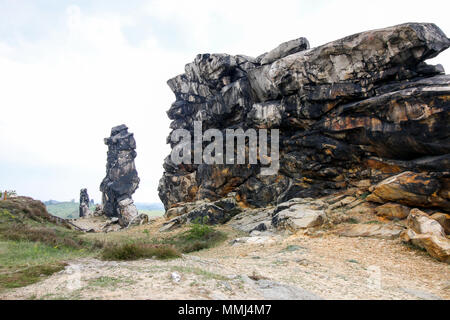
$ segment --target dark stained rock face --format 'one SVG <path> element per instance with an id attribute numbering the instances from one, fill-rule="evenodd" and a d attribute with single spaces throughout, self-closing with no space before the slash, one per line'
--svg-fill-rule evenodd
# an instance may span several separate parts
<path id="1" fill-rule="evenodd" d="M 215 54 L 199 54 L 193 62 L 186 65 L 185 73 L 167 81 L 177 98 L 168 111 L 172 129 L 185 129 L 193 134 L 195 121 L 202 121 L 202 131 L 213 128 L 223 132 L 229 128 L 279 129 L 280 168 L 275 175 L 260 175 L 261 164 L 174 164 L 168 156 L 164 163 L 165 171 L 159 186 L 159 195 L 167 210 L 200 200 L 217 201 L 232 193 L 240 207 L 262 207 L 281 203 L 294 198 L 314 198 L 331 194 L 364 180 L 374 185 L 392 176 L 408 171 L 418 176 L 409 178 L 405 176 L 388 185 L 404 195 L 413 189 L 421 194 L 417 197 L 409 196 L 415 202 L 399 201 L 405 205 L 420 205 L 448 209 L 450 183 L 446 171 L 450 171 L 449 113 L 450 109 L 450 75 L 445 75 L 442 66 L 427 65 L 424 61 L 437 55 L 450 46 L 450 40 L 436 25 L 428 23 L 409 23 L 387 28 L 359 33 L 310 49 L 307 39 L 301 38 L 287 42 L 257 58 L 239 55 Z M 388 186 L 379 186 L 374 192 L 380 203 L 396 201 L 383 192 Z M 214 216 L 220 217 L 220 210 L 214 207 Z M 172 149 L 176 145 L 168 137 Z M 417 188 L 413 180 L 417 180 L 421 187 Z M 411 186 L 397 186 L 403 182 Z"/>
<path id="2" fill-rule="evenodd" d="M 103 210 L 108 217 L 118 217 L 124 220 L 121 224 L 125 225 L 131 221 L 138 213 L 132 201 L 132 195 L 139 186 L 139 180 L 134 161 L 136 155 L 136 143 L 133 134 L 128 132 L 128 128 L 125 124 L 112 128 L 110 137 L 105 138 L 105 144 L 108 146 L 106 172 L 106 176 L 100 186 L 100 191 L 102 192 Z"/>
<path id="3" fill-rule="evenodd" d="M 81 189 L 80 192 L 80 196 L 79 215 L 80 217 L 84 217 L 89 215 L 89 206 L 90 202 L 89 197 L 87 190 L 88 189 Z"/>

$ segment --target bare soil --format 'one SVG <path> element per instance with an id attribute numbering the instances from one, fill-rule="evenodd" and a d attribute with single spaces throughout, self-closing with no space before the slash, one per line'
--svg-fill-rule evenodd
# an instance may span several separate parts
<path id="1" fill-rule="evenodd" d="M 0 294 L 0 299 L 298 299 L 314 297 L 325 299 L 450 299 L 450 265 L 435 260 L 426 253 L 404 245 L 398 240 L 385 240 L 365 238 L 343 238 L 329 232 L 316 238 L 302 234 L 281 237 L 274 241 L 268 238 L 260 243 L 231 244 L 228 240 L 217 247 L 186 255 L 176 260 L 163 261 L 152 259 L 127 262 L 108 262 L 95 259 L 84 259 L 69 261 L 66 269 L 38 283 L 26 287 L 14 289 Z M 132 228 L 118 232 L 87 234 L 90 238 L 115 240 L 144 237 L 166 237 L 175 233 L 158 233 L 164 219 L 160 218 L 149 225 Z M 229 240 L 243 236 L 226 225 L 218 228 L 229 235 Z"/>

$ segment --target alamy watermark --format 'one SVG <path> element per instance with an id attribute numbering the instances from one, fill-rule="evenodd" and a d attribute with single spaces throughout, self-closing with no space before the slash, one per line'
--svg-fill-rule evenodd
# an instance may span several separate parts
<path id="1" fill-rule="evenodd" d="M 209 165 L 216 164 L 249 164 L 254 165 L 259 163 L 262 165 L 260 175 L 274 175 L 278 173 L 279 167 L 279 129 L 270 129 L 270 138 L 269 140 L 267 128 L 258 130 L 250 128 L 245 131 L 242 129 L 226 129 L 223 131 L 216 129 L 209 129 L 203 132 L 201 121 L 194 121 L 194 136 L 192 140 L 191 132 L 185 129 L 177 129 L 172 132 L 171 137 L 171 141 L 176 144 L 172 150 L 171 159 L 174 164 L 200 164 L 204 163 Z M 204 149 L 203 142 L 209 142 Z M 268 145 L 270 139 L 270 156 Z"/>

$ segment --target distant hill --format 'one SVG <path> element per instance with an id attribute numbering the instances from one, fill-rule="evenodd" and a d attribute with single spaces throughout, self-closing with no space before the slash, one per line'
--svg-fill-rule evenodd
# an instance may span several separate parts
<path id="1" fill-rule="evenodd" d="M 59 202 L 54 200 L 50 200 L 43 203 L 47 206 L 46 207 L 48 212 L 53 215 L 59 217 L 66 219 L 74 219 L 79 217 L 79 203 L 77 202 Z"/>
<path id="2" fill-rule="evenodd" d="M 52 215 L 66 219 L 73 219 L 79 217 L 79 202 L 61 202 L 54 200 L 50 200 L 43 203 L 47 206 L 47 211 Z M 137 202 L 135 204 L 139 212 L 147 214 L 150 216 L 162 216 L 164 213 L 164 206 L 160 203 L 141 203 Z M 91 204 L 90 206 L 91 210 L 94 210 L 95 206 Z"/>

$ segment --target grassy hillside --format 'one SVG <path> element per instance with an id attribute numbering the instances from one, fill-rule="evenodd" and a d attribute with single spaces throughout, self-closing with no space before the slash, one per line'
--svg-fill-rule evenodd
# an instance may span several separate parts
<path id="1" fill-rule="evenodd" d="M 182 252 L 187 253 L 208 248 L 220 242 L 224 241 L 226 237 L 220 232 L 208 226 L 192 225 L 189 230 L 181 229 L 179 235 L 169 235 L 164 239 L 157 233 L 152 234 L 145 228 L 128 229 L 124 232 L 98 233 L 84 233 L 70 229 L 69 223 L 48 213 L 43 203 L 26 197 L 17 197 L 0 202 L 0 292 L 8 289 L 26 286 L 42 280 L 56 272 L 64 269 L 68 261 L 79 258 L 88 257 L 94 257 L 106 260 L 133 260 L 147 258 L 169 259 L 180 257 Z M 159 215 L 164 212 L 151 210 L 145 213 Z"/>
<path id="2" fill-rule="evenodd" d="M 49 215 L 43 203 L 26 197 L 19 197 L 0 202 L 0 290 L 24 286 L 34 283 L 64 268 L 65 260 L 97 254 L 100 244 L 82 239 L 82 233 L 70 229 L 66 222 Z"/>
<path id="3" fill-rule="evenodd" d="M 65 219 L 74 219 L 79 217 L 79 203 L 77 202 L 57 202 L 59 203 L 46 204 L 47 211 L 51 214 L 58 217 Z M 95 208 L 90 207 L 93 209 Z"/>

